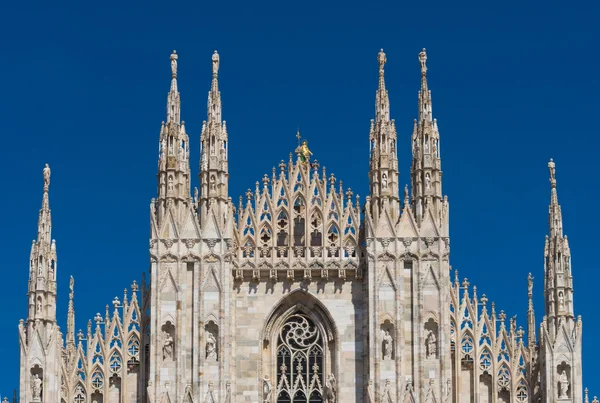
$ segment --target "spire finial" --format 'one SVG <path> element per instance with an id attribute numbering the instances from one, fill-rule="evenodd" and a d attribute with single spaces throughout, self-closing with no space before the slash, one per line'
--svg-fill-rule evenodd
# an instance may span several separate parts
<path id="1" fill-rule="evenodd" d="M 177 76 L 177 63 L 178 55 L 176 54 L 176 50 L 173 50 L 173 52 L 170 56 L 171 63 L 172 77 L 172 78 L 176 78 Z"/>
<path id="2" fill-rule="evenodd" d="M 219 65 L 219 61 L 220 59 L 217 50 L 215 50 L 212 57 L 212 68 L 213 76 L 215 79 L 218 75 Z"/>
<path id="3" fill-rule="evenodd" d="M 548 163 L 548 165 L 550 176 L 551 189 L 552 188 L 556 188 L 555 165 L 555 164 L 552 157 Z"/>
<path id="4" fill-rule="evenodd" d="M 421 52 L 419 54 L 419 59 L 421 67 L 421 71 L 422 75 L 425 75 L 427 70 L 426 63 L 427 57 L 426 50 L 424 47 Z"/>
<path id="5" fill-rule="evenodd" d="M 386 55 L 383 50 L 384 49 L 380 49 L 380 52 L 378 53 L 379 71 L 381 76 L 383 76 L 384 68 L 384 66 L 387 60 L 386 59 Z"/>
<path id="6" fill-rule="evenodd" d="M 51 170 L 50 169 L 49 164 L 46 163 L 44 169 L 43 167 L 44 186 L 44 192 L 47 193 L 49 189 L 50 181 Z"/>
<path id="7" fill-rule="evenodd" d="M 71 274 L 70 279 L 70 292 L 69 296 L 70 300 L 73 300 L 74 296 L 74 278 Z"/>
<path id="8" fill-rule="evenodd" d="M 383 49 L 380 49 L 380 51 L 378 54 L 379 74 L 379 86 L 381 90 L 385 87 L 384 74 L 384 67 L 387 60 L 386 55 L 383 51 Z"/>

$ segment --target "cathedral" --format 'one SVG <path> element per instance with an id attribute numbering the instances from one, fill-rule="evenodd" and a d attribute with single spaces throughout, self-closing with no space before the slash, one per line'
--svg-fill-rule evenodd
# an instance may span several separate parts
<path id="1" fill-rule="evenodd" d="M 44 185 L 37 234 L 31 248 L 27 319 L 19 322 L 21 403 L 318 403 L 395 403 L 590 402 L 582 383 L 582 318 L 575 315 L 570 251 L 558 200 L 555 162 L 548 162 L 550 181 L 549 226 L 544 248 L 544 318 L 536 323 L 533 307 L 533 277 L 529 275 L 527 323 L 519 325 L 450 268 L 449 199 L 443 194 L 439 128 L 432 111 L 432 95 L 427 82 L 426 49 L 419 53 L 421 85 L 411 141 L 410 189 L 400 185 L 396 127 L 391 115 L 384 74 L 386 54 L 379 51 L 374 120 L 370 122 L 369 196 L 361 200 L 315 160 L 305 141 L 235 202 L 229 192 L 229 140 L 219 92 L 219 53 L 212 54 L 212 80 L 200 140 L 199 189 L 191 190 L 190 141 L 181 117 L 176 53 L 171 54 L 171 80 L 165 121 L 160 127 L 156 196 L 150 200 L 149 273 L 87 323 L 87 330 L 75 332 L 75 288 L 71 277 L 66 330 L 62 331 L 57 322 L 57 244 L 51 236 L 50 166 L 43 168 Z M 243 139 L 234 135 L 231 141 L 239 147 Z"/>

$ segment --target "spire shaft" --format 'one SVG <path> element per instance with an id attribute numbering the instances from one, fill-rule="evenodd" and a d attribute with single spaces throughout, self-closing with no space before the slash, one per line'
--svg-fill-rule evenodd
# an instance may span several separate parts
<path id="1" fill-rule="evenodd" d="M 170 57 L 171 71 L 171 84 L 167 99 L 167 123 L 163 122 L 160 130 L 159 151 L 158 196 L 155 205 L 154 213 L 159 224 L 160 224 L 170 205 L 175 209 L 176 213 L 182 216 L 186 214 L 185 209 L 180 209 L 179 204 L 191 203 L 189 155 L 189 141 L 185 129 L 185 123 L 180 120 L 181 102 L 177 84 L 178 70 L 178 56 L 174 50 Z"/>
<path id="2" fill-rule="evenodd" d="M 440 225 L 447 224 L 447 216 L 442 216 L 444 201 L 442 194 L 442 181 L 440 146 L 440 137 L 436 119 L 432 119 L 432 111 L 431 92 L 428 88 L 426 73 L 427 73 L 427 56 L 425 48 L 418 55 L 421 73 L 421 86 L 418 96 L 418 118 L 414 123 L 412 139 L 412 151 L 413 157 L 411 175 L 414 214 L 419 224 L 422 220 L 427 209 L 432 209 L 433 215 L 440 218 Z"/>
<path id="3" fill-rule="evenodd" d="M 560 329 L 561 324 L 572 330 L 574 323 L 573 298 L 573 281 L 571 267 L 571 256 L 567 237 L 563 235 L 563 226 L 561 209 L 558 203 L 556 180 L 556 170 L 554 161 L 551 159 L 548 164 L 550 177 L 551 195 L 549 209 L 549 234 L 546 238 L 545 245 L 545 299 L 547 322 L 547 329 L 553 338 Z"/>
<path id="4" fill-rule="evenodd" d="M 219 55 L 215 49 L 212 58 L 212 78 L 211 89 L 209 93 L 208 100 L 208 123 L 220 123 L 222 119 L 221 101 L 220 92 L 218 86 L 218 72 L 220 63 L 220 59 Z"/>
<path id="5" fill-rule="evenodd" d="M 390 119 L 390 106 L 388 94 L 385 84 L 384 67 L 387 61 L 386 55 L 381 48 L 377 58 L 379 69 L 378 87 L 376 92 L 375 109 L 375 120 L 371 120 L 370 137 L 370 150 L 371 154 L 370 163 L 370 202 L 372 219 L 377 222 L 384 209 L 387 209 L 392 220 L 399 218 L 400 208 L 398 176 L 398 164 L 396 148 L 397 142 L 397 135 L 394 121 Z"/>
<path id="6" fill-rule="evenodd" d="M 228 138 L 226 122 L 222 120 L 222 110 L 218 79 L 218 75 L 220 64 L 220 57 L 216 49 L 212 56 L 212 79 L 207 104 L 207 120 L 203 122 L 201 137 L 201 146 L 200 169 L 199 177 L 201 186 L 200 193 L 200 220 L 201 224 L 205 222 L 211 205 L 218 220 L 223 220 L 224 214 L 227 214 L 228 198 Z"/>
<path id="7" fill-rule="evenodd" d="M 70 276 L 70 289 L 68 310 L 67 327 L 67 346 L 75 346 L 75 321 L 74 298 L 74 280 L 73 276 Z"/>

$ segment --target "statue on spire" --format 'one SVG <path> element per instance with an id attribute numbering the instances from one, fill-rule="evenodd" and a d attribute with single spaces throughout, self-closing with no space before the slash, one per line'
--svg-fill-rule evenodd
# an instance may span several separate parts
<path id="1" fill-rule="evenodd" d="M 50 179 L 51 171 L 48 164 L 45 164 L 45 166 L 43 169 L 44 185 L 44 189 L 47 191 L 49 187 L 50 183 Z"/>
<path id="2" fill-rule="evenodd" d="M 419 59 L 421 67 L 421 72 L 424 76 L 425 75 L 427 70 L 426 63 L 427 57 L 426 50 L 424 47 L 421 52 L 419 54 Z"/>
<path id="3" fill-rule="evenodd" d="M 74 297 L 74 278 L 71 274 L 70 279 L 70 299 L 73 299 Z"/>
<path id="4" fill-rule="evenodd" d="M 173 52 L 170 57 L 171 62 L 172 78 L 176 78 L 177 76 L 177 63 L 178 55 L 176 54 L 176 50 L 173 50 Z"/>
<path id="5" fill-rule="evenodd" d="M 553 161 L 553 159 L 550 159 L 548 166 L 549 169 L 551 186 L 554 187 L 556 187 L 555 168 L 555 164 Z"/>
<path id="6" fill-rule="evenodd" d="M 378 54 L 379 72 L 380 76 L 383 76 L 384 70 L 384 66 L 387 60 L 386 57 L 386 55 L 383 51 L 383 49 L 380 49 L 380 51 Z"/>
<path id="7" fill-rule="evenodd" d="M 212 58 L 212 67 L 213 75 L 215 78 L 218 74 L 219 66 L 219 56 L 217 51 L 215 50 L 213 55 Z"/>

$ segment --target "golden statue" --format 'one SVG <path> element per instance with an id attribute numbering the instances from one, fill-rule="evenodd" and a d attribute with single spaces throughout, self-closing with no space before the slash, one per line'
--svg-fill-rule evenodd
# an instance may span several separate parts
<path id="1" fill-rule="evenodd" d="M 304 164 L 309 160 L 312 153 L 309 149 L 307 145 L 307 141 L 305 139 L 300 147 L 300 151 L 299 155 L 302 162 Z"/>

